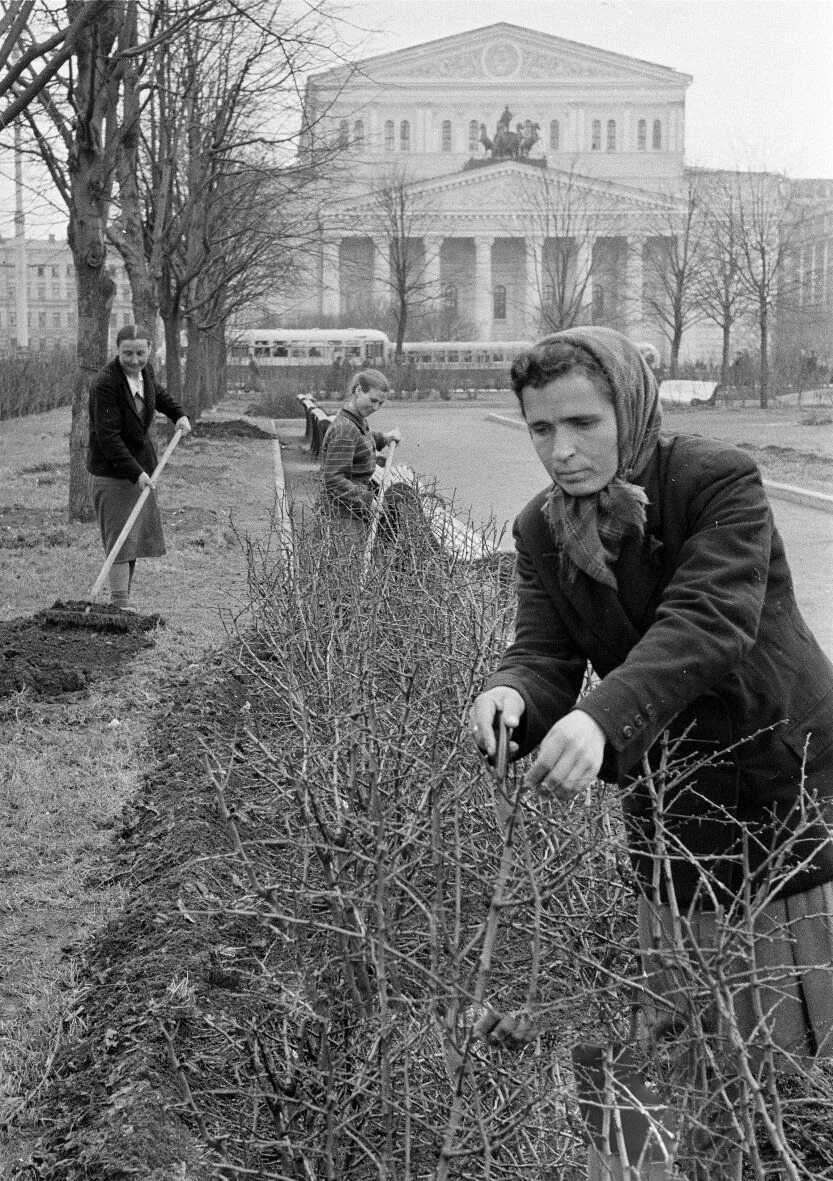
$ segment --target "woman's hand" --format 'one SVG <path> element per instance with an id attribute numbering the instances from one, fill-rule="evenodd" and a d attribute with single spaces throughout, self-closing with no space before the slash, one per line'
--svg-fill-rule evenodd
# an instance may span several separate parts
<path id="1" fill-rule="evenodd" d="M 137 484 L 140 490 L 153 487 L 152 481 L 150 475 L 143 470 L 137 480 Z"/>
<path id="2" fill-rule="evenodd" d="M 504 722 L 511 729 L 517 728 L 525 708 L 525 703 L 519 692 L 507 686 L 498 686 L 479 695 L 474 701 L 469 716 L 469 723 L 471 734 L 481 752 L 488 757 L 494 756 L 497 748 L 494 726 L 496 714 L 502 712 Z M 509 751 L 511 755 L 517 752 L 518 747 L 516 743 L 510 743 Z"/>
<path id="3" fill-rule="evenodd" d="M 591 716 L 576 708 L 560 720 L 550 729 L 541 745 L 537 756 L 525 779 L 525 786 L 535 787 L 543 794 L 551 794 L 563 801 L 571 800 L 597 778 L 603 760 L 606 734 Z"/>
<path id="4" fill-rule="evenodd" d="M 175 429 L 183 431 L 182 432 L 184 438 L 191 433 L 192 429 L 190 422 L 187 416 L 182 416 L 175 422 Z"/>

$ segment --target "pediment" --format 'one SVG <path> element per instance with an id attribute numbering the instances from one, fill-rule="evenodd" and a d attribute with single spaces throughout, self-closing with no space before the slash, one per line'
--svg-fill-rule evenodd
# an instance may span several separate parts
<path id="1" fill-rule="evenodd" d="M 673 203 L 671 198 L 624 183 L 612 182 L 552 168 L 541 168 L 511 160 L 426 180 L 414 180 L 408 187 L 411 194 L 410 206 L 418 217 L 420 209 L 433 218 L 481 215 L 485 212 L 511 211 L 514 216 L 540 216 L 545 208 L 563 210 L 570 206 L 577 210 L 592 210 L 602 216 L 617 216 L 626 211 L 652 213 L 669 209 Z M 357 216 L 366 217 L 373 206 L 373 194 L 367 194 L 360 198 L 336 203 L 329 207 L 330 215 L 349 220 Z"/>
<path id="2" fill-rule="evenodd" d="M 692 80 L 689 76 L 666 67 L 500 21 L 496 24 L 365 60 L 356 64 L 359 73 L 378 84 L 390 85 L 437 80 L 492 83 L 539 81 L 556 83 L 560 80 L 620 82 L 649 82 L 674 83 L 684 87 Z M 316 75 L 318 81 L 336 80 L 341 71 L 331 71 L 326 75 Z"/>

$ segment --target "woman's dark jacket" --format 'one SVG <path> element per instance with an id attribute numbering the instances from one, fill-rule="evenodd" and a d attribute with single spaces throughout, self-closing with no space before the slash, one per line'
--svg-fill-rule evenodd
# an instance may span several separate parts
<path id="1" fill-rule="evenodd" d="M 736 896 L 742 880 L 741 821 L 748 835 L 754 890 L 771 868 L 787 878 L 779 892 L 794 893 L 833 878 L 831 834 L 815 808 L 800 822 L 802 763 L 808 793 L 833 798 L 833 667 L 810 633 L 797 607 L 789 568 L 757 467 L 743 452 L 724 444 L 695 437 L 662 437 L 646 470 L 635 480 L 649 496 L 645 537 L 626 539 L 614 568 L 619 593 L 578 571 L 572 580 L 561 569 L 560 556 L 543 509 L 546 491 L 529 503 L 515 521 L 519 604 L 514 641 L 486 686 L 512 685 L 527 703 L 517 738 L 523 755 L 539 744 L 551 726 L 576 705 L 587 661 L 601 680 L 577 705 L 597 721 L 608 737 L 604 771 L 632 788 L 623 796 L 634 864 L 644 883 L 651 883 L 656 846 L 650 792 L 643 776 L 643 754 L 656 766 L 662 732 L 680 740 L 675 758 L 687 757 L 690 768 L 684 782 L 667 789 L 665 814 L 675 890 L 680 903 L 701 897 L 694 857 L 716 883 L 716 899 L 724 904 Z M 727 751 L 705 766 L 698 760 Z M 790 837 L 800 825 L 805 836 Z"/>
<path id="2" fill-rule="evenodd" d="M 89 400 L 89 434 L 87 469 L 91 474 L 129 480 L 136 483 L 143 471 L 151 475 L 157 464 L 157 457 L 148 432 L 158 409 L 174 422 L 184 415 L 182 407 L 168 396 L 164 388 L 157 383 L 150 365 L 143 369 L 145 404 L 143 417 L 139 416 L 124 370 L 116 357 L 98 372 L 91 385 Z"/>

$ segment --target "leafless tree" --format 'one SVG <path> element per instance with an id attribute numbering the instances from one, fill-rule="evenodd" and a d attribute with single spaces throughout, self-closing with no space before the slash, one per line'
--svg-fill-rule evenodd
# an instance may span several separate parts
<path id="1" fill-rule="evenodd" d="M 109 320 L 115 286 L 106 266 L 106 239 L 116 164 L 125 129 L 120 102 L 124 79 L 131 74 L 142 48 L 137 45 L 136 0 L 108 0 L 94 22 L 79 23 L 84 0 L 66 0 L 66 5 L 47 6 L 41 15 L 44 22 L 62 12 L 71 26 L 79 20 L 72 44 L 73 51 L 50 81 L 21 112 L 33 142 L 68 213 L 68 242 L 72 253 L 77 287 L 77 370 L 73 400 L 70 445 L 69 519 L 89 519 L 92 514 L 85 463 L 87 440 L 87 398 L 90 381 L 106 359 Z M 173 33 L 206 11 L 215 0 L 205 0 L 180 12 Z"/>
<path id="2" fill-rule="evenodd" d="M 425 240 L 430 228 L 430 213 L 424 198 L 414 188 L 404 173 L 394 170 L 377 188 L 373 197 L 378 231 L 387 259 L 387 266 L 382 269 L 382 282 L 389 292 L 390 305 L 395 331 L 395 358 L 400 361 L 410 313 L 413 308 L 427 306 L 439 293 L 432 289 L 429 275 L 434 247 L 427 245 Z"/>
<path id="3" fill-rule="evenodd" d="M 75 52 L 77 39 L 103 15 L 109 0 L 91 0 L 75 6 L 75 13 L 65 13 L 63 23 L 59 16 L 54 28 L 45 30 L 36 38 L 31 37 L 29 24 L 35 13 L 36 0 L 0 0 L 0 102 L 5 104 L 0 112 L 0 129 L 7 127 L 21 115 Z"/>
<path id="4" fill-rule="evenodd" d="M 749 170 L 734 173 L 731 183 L 738 248 L 740 282 L 754 308 L 758 326 L 760 355 L 759 388 L 760 406 L 765 409 L 769 403 L 770 381 L 770 351 L 773 314 L 777 301 L 786 297 L 792 271 L 790 266 L 801 238 L 805 211 L 796 198 L 794 188 L 784 176 L 779 173 Z"/>
<path id="5" fill-rule="evenodd" d="M 697 295 L 702 259 L 703 200 L 698 179 L 689 177 L 680 195 L 669 194 L 661 208 L 648 219 L 646 229 L 648 236 L 644 253 L 643 304 L 647 316 L 664 335 L 670 346 L 669 377 L 677 378 L 680 349 L 685 331 L 703 316 Z"/>
<path id="6" fill-rule="evenodd" d="M 720 383 L 725 386 L 729 379 L 730 352 L 733 327 L 749 313 L 749 297 L 740 277 L 740 255 L 734 193 L 724 174 L 716 174 L 710 177 L 706 174 L 701 179 L 701 190 L 703 197 L 700 262 L 696 284 L 696 302 L 704 317 L 717 325 L 722 333 Z"/>
<path id="7" fill-rule="evenodd" d="M 182 334 L 189 336 L 182 397 L 193 414 L 217 396 L 225 321 L 233 311 L 262 298 L 286 276 L 298 248 L 306 244 L 308 220 L 297 207 L 298 196 L 317 175 L 328 153 L 308 147 L 301 162 L 296 159 L 297 130 L 288 113 L 297 99 L 300 75 L 328 52 L 329 27 L 325 4 L 317 0 L 288 6 L 260 0 L 244 7 L 231 0 L 218 0 L 209 20 L 190 24 L 175 41 L 161 34 L 173 18 L 169 0 L 157 0 L 158 48 L 147 72 L 151 81 L 136 146 L 124 141 L 120 172 L 120 217 L 110 229 L 110 239 L 123 256 L 133 284 L 134 304 L 145 301 L 148 319 L 160 312 L 165 330 L 168 383 L 174 396 L 180 394 Z"/>
<path id="8" fill-rule="evenodd" d="M 592 259 L 593 243 L 600 231 L 602 185 L 577 175 L 573 164 L 560 171 L 549 170 L 533 173 L 524 187 L 523 201 L 529 210 L 524 219 L 527 238 L 543 244 L 528 256 L 527 266 L 532 268 L 530 279 L 534 282 L 540 317 L 536 328 L 543 332 L 554 332 L 590 320 L 592 312 Z"/>

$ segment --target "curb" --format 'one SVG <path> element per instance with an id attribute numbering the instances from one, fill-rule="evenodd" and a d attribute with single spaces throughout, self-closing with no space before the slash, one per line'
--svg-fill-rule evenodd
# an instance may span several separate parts
<path id="1" fill-rule="evenodd" d="M 763 484 L 768 494 L 772 498 L 794 503 L 824 512 L 833 513 L 833 495 L 823 493 L 779 482 L 763 479 Z M 525 423 L 516 419 L 495 413 L 490 413 L 485 416 L 487 420 L 518 430 L 526 430 Z"/>

